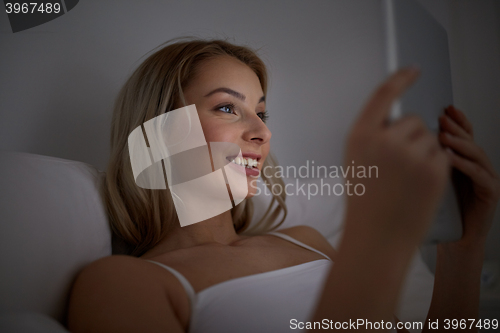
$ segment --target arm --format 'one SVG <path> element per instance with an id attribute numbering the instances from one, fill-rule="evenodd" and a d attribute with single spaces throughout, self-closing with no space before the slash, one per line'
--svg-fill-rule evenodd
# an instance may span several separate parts
<path id="1" fill-rule="evenodd" d="M 483 250 L 479 248 L 475 249 L 461 248 L 451 244 L 439 244 L 437 254 L 437 261 L 433 294 L 431 304 L 426 322 L 439 320 L 439 328 L 444 329 L 445 319 L 451 320 L 456 319 L 458 320 L 465 319 L 466 325 L 466 329 L 460 329 L 461 332 L 477 332 L 475 325 L 470 327 L 471 322 L 467 319 L 478 319 L 479 300 L 480 288 L 480 277 L 483 260 Z M 436 331 L 424 326 L 423 332 Z"/>
<path id="2" fill-rule="evenodd" d="M 399 71 L 378 88 L 355 123 L 348 139 L 345 160 L 348 165 L 352 160 L 358 165 L 378 167 L 379 177 L 359 180 L 347 178 L 348 182 L 363 182 L 366 190 L 363 196 L 348 196 L 344 234 L 335 265 L 328 277 L 325 288 L 312 321 L 320 321 L 325 318 L 336 322 L 363 319 L 373 322 L 392 322 L 400 290 L 411 258 L 417 245 L 424 235 L 432 219 L 444 190 L 449 172 L 448 158 L 438 143 L 437 138 L 428 131 L 422 121 L 416 117 L 404 117 L 389 125 L 386 121 L 391 104 L 415 81 L 418 73 L 409 69 Z"/>
<path id="3" fill-rule="evenodd" d="M 460 331 L 477 331 L 474 326 L 469 329 L 471 323 L 468 319 L 478 319 L 478 314 L 480 290 L 480 276 L 482 267 L 486 237 L 492 223 L 495 210 L 500 194 L 500 179 L 483 150 L 474 143 L 472 126 L 463 113 L 451 105 L 446 110 L 446 114 L 440 118 L 441 131 L 440 140 L 443 145 L 449 148 L 448 152 L 453 166 L 455 167 L 454 182 L 458 194 L 462 212 L 463 236 L 459 242 L 438 244 L 437 261 L 433 296 L 428 318 L 434 321 L 438 318 L 441 326 L 445 319 L 466 319 L 468 328 Z"/>
<path id="4" fill-rule="evenodd" d="M 169 332 L 178 333 L 184 332 L 177 318 L 164 286 L 153 274 L 148 274 L 151 265 L 136 258 L 124 256 L 111 256 L 99 260 L 91 264 L 78 276 L 71 293 L 68 315 L 68 327 L 71 332 L 91 332 L 96 333 L 103 332 Z"/>

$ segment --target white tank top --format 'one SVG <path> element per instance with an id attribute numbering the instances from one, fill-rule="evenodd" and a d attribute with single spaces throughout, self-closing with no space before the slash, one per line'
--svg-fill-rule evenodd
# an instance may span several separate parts
<path id="1" fill-rule="evenodd" d="M 301 330 L 298 326 L 300 322 L 311 321 L 315 307 L 318 302 L 329 272 L 333 264 L 330 258 L 323 253 L 287 235 L 276 232 L 267 233 L 277 236 L 322 255 L 326 259 L 320 259 L 281 269 L 237 278 L 219 283 L 195 293 L 193 287 L 183 275 L 174 269 L 158 262 L 150 261 L 168 270 L 179 279 L 190 299 L 191 311 L 188 333 L 242 333 L 271 332 L 275 333 L 286 332 L 305 332 L 305 328 Z"/>

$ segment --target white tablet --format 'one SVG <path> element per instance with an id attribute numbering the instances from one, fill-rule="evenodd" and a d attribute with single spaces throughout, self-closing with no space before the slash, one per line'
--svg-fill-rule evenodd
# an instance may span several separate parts
<path id="1" fill-rule="evenodd" d="M 438 117 L 443 114 L 444 108 L 453 103 L 451 74 L 448 45 L 448 39 L 446 31 L 432 16 L 426 9 L 415 0 L 383 0 L 383 7 L 385 27 L 387 70 L 388 74 L 392 73 L 403 66 L 418 65 L 421 70 L 420 77 L 399 101 L 395 102 L 391 111 L 391 119 L 396 119 L 402 115 L 412 113 L 420 116 L 431 130 L 437 133 L 439 129 Z M 461 218 L 457 199 L 450 180 L 445 195 L 435 220 L 426 237 L 425 242 L 442 242 L 458 240 L 462 235 L 462 229 Z"/>

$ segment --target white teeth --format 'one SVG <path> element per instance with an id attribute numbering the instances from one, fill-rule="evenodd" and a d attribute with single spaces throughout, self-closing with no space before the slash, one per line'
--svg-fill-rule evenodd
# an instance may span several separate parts
<path id="1" fill-rule="evenodd" d="M 250 158 L 244 158 L 236 157 L 235 159 L 230 162 L 249 168 L 257 167 L 258 163 L 257 160 Z"/>

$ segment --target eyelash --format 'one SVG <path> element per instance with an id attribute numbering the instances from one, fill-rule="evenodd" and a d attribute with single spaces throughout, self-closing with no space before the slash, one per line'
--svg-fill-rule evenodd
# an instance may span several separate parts
<path id="1" fill-rule="evenodd" d="M 258 115 L 261 114 L 262 114 L 261 120 L 265 123 L 266 123 L 269 118 L 269 113 L 267 110 L 263 112 L 259 112 Z"/>
<path id="2" fill-rule="evenodd" d="M 233 114 L 236 107 L 233 103 L 229 103 L 216 107 L 217 111 L 218 110 L 222 108 L 229 108 Z M 256 115 L 263 115 L 258 117 L 265 123 L 269 118 L 269 114 L 267 110 L 263 112 L 260 112 Z M 228 113 L 230 112 L 226 112 L 224 113 Z"/>

